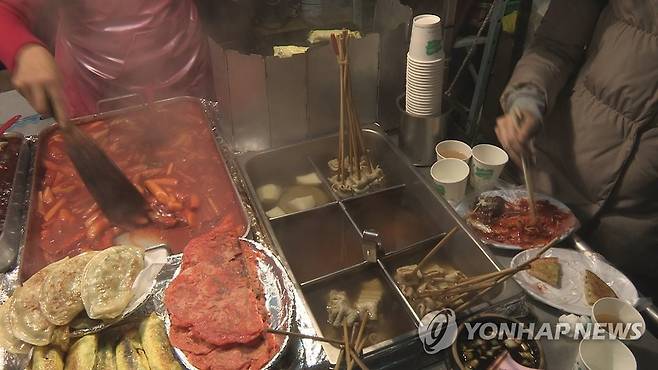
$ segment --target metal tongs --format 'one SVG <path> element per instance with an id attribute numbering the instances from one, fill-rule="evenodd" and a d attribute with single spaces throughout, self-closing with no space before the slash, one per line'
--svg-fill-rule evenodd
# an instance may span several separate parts
<path id="1" fill-rule="evenodd" d="M 537 216 L 535 205 L 535 200 L 534 185 L 530 170 L 530 160 L 528 157 L 528 153 L 524 151 L 521 158 L 522 163 L 522 167 L 524 175 L 524 179 L 528 195 L 528 199 L 531 221 L 533 225 L 536 222 Z M 517 108 L 512 108 L 511 114 L 516 123 L 519 128 L 523 119 L 523 113 Z"/>

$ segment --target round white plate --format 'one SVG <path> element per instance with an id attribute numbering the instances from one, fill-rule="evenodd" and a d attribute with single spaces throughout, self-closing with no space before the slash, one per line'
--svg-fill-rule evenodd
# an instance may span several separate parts
<path id="1" fill-rule="evenodd" d="M 540 301 L 563 311 L 580 315 L 591 315 L 591 306 L 587 303 L 584 293 L 584 285 L 585 271 L 589 270 L 593 272 L 613 289 L 620 299 L 624 300 L 633 305 L 637 304 L 638 298 L 638 293 L 632 282 L 622 273 L 613 267 L 600 254 L 589 252 L 579 252 L 574 250 L 561 248 L 552 248 L 545 253 L 543 257 L 557 257 L 561 265 L 562 275 L 560 288 L 558 289 L 532 276 L 526 271 L 522 271 L 514 275 L 514 278 L 525 291 L 533 297 Z M 525 262 L 536 255 L 539 249 L 529 249 L 518 254 L 511 260 L 511 267 L 515 267 Z"/>
<path id="2" fill-rule="evenodd" d="M 527 191 L 524 189 L 502 189 L 483 192 L 478 196 L 472 197 L 468 197 L 461 202 L 456 208 L 458 214 L 465 219 L 471 211 L 475 201 L 480 196 L 499 196 L 507 201 L 512 202 L 523 198 L 527 198 Z M 560 210 L 568 213 L 573 216 L 573 224 L 558 238 L 557 242 L 562 241 L 580 227 L 580 223 L 567 206 L 561 202 L 544 194 L 536 193 L 534 198 L 538 201 L 545 200 L 549 202 Z M 488 239 L 477 230 L 473 230 L 476 235 L 478 235 L 483 242 L 489 245 L 503 249 L 514 250 L 524 250 L 529 248 L 524 248 L 518 245 L 503 243 L 493 240 Z"/>

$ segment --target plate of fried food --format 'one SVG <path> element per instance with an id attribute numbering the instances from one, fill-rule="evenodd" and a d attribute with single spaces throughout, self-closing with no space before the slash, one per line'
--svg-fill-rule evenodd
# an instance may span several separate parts
<path id="1" fill-rule="evenodd" d="M 486 244 L 504 249 L 521 250 L 541 247 L 552 241 L 561 241 L 575 231 L 580 225 L 578 220 L 567 206 L 557 200 L 542 194 L 535 194 L 535 207 L 537 215 L 535 220 L 532 219 L 526 190 L 514 189 L 512 190 L 495 190 L 482 193 L 474 200 L 466 200 L 457 207 L 457 211 L 480 238 Z"/>
<path id="2" fill-rule="evenodd" d="M 525 291 L 538 300 L 563 311 L 580 315 L 590 315 L 592 305 L 601 298 L 608 297 L 614 297 L 624 300 L 633 305 L 638 302 L 638 293 L 632 282 L 622 273 L 609 264 L 603 257 L 596 253 L 590 252 L 581 252 L 569 249 L 559 248 L 551 248 L 542 257 L 531 263 L 530 268 L 515 274 L 514 278 Z M 536 255 L 539 249 L 529 249 L 518 254 L 512 259 L 511 267 L 518 266 Z"/>
<path id="3" fill-rule="evenodd" d="M 127 245 L 117 245 L 101 251 L 89 251 L 51 263 L 24 281 L 0 307 L 0 352 L 13 354 L 17 361 L 30 358 L 32 353 L 45 353 L 50 346 L 59 346 L 73 337 L 96 333 L 110 326 L 119 324 L 136 310 L 150 297 L 154 279 L 166 261 L 168 255 L 165 245 L 148 249 Z"/>

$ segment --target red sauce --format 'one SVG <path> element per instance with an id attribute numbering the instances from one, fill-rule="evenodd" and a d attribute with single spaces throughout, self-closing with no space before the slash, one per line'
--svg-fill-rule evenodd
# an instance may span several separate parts
<path id="1" fill-rule="evenodd" d="M 16 138 L 7 139 L 3 138 L 0 142 L 0 233 L 3 230 L 10 197 L 18 159 L 19 151 L 20 153 L 21 140 Z"/>
<path id="2" fill-rule="evenodd" d="M 484 237 L 497 242 L 519 246 L 523 248 L 531 248 L 545 245 L 556 237 L 564 233 L 576 223 L 573 215 L 559 209 L 548 201 L 542 200 L 536 202 L 535 207 L 537 214 L 536 223 L 532 223 L 527 199 L 521 199 L 514 202 L 505 201 L 504 207 L 501 214 L 491 220 L 480 219 L 478 212 L 474 212 L 472 216 L 490 228 L 492 232 L 487 232 L 477 229 Z"/>
<path id="3" fill-rule="evenodd" d="M 158 221 L 130 234 L 158 240 L 168 245 L 172 253 L 180 253 L 189 240 L 210 230 L 222 216 L 229 216 L 239 224 L 240 234 L 244 233 L 245 227 L 240 206 L 221 156 L 216 147 L 213 135 L 198 104 L 190 102 L 176 102 L 133 113 L 115 119 L 86 123 L 80 127 L 98 143 L 145 196 L 154 210 Z M 32 197 L 32 206 L 24 258 L 23 277 L 27 278 L 50 262 L 88 250 L 100 250 L 115 244 L 114 239 L 125 231 L 113 225 L 105 218 L 79 178 L 75 169 L 65 153 L 62 135 L 56 132 L 49 136 L 41 147 L 36 170 L 36 190 Z"/>

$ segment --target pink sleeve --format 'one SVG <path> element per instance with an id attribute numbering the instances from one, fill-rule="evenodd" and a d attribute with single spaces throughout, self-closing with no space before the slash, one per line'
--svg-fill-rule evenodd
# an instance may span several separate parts
<path id="1" fill-rule="evenodd" d="M 43 2 L 39 0 L 0 0 L 0 60 L 11 72 L 14 68 L 16 55 L 22 46 L 30 43 L 43 44 L 30 30 L 31 22 L 31 15 L 34 14 L 37 4 Z"/>

